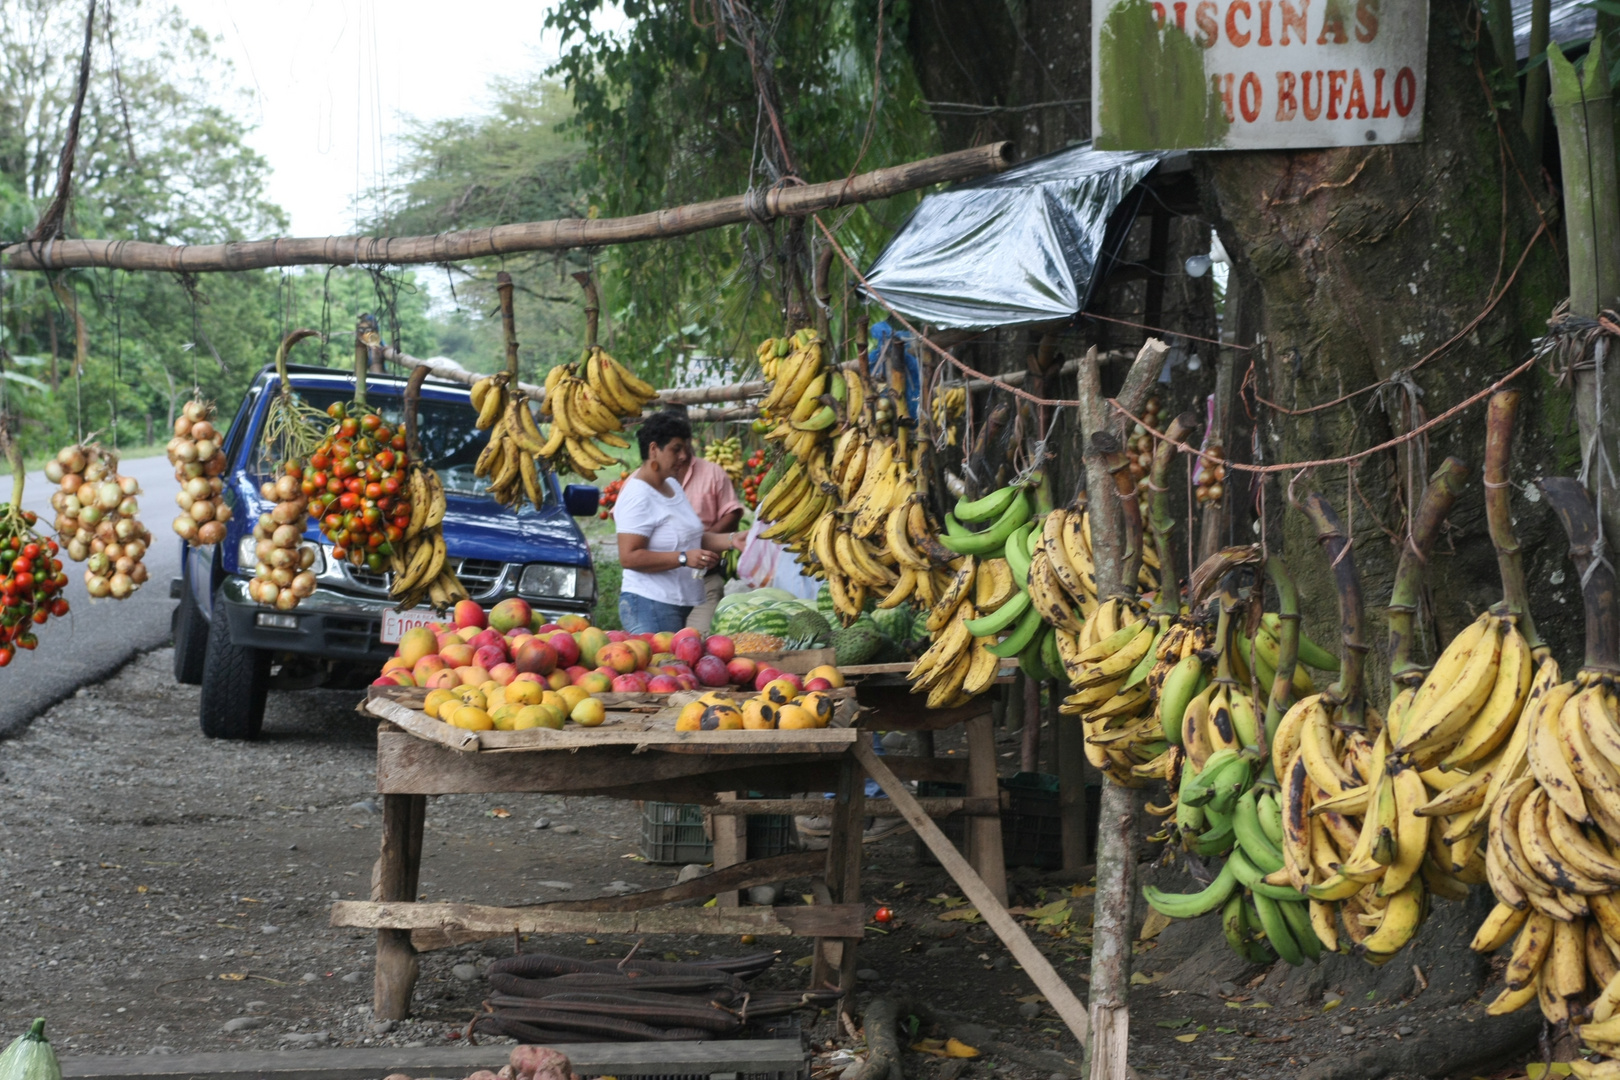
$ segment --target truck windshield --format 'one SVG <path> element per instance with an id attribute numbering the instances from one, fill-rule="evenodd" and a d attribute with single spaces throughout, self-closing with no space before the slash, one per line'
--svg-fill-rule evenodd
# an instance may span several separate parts
<path id="1" fill-rule="evenodd" d="M 488 435 L 473 426 L 473 414 L 469 403 L 432 400 L 425 397 L 419 399 L 417 413 L 418 435 L 428 462 L 438 473 L 448 493 L 474 497 L 489 497 L 486 479 L 473 475 L 477 458 L 487 444 Z M 386 387 L 369 387 L 367 401 L 389 425 L 398 427 L 402 422 L 402 396 L 396 393 L 388 393 Z M 284 456 L 284 449 L 278 445 L 268 445 L 262 431 L 250 466 L 257 475 L 269 475 Z M 351 400 L 351 395 L 341 390 L 312 389 L 298 392 L 304 401 L 323 412 L 332 403 Z M 550 505 L 555 497 L 549 476 L 542 467 L 542 488 L 546 505 Z M 532 512 L 524 502 L 525 512 Z"/>

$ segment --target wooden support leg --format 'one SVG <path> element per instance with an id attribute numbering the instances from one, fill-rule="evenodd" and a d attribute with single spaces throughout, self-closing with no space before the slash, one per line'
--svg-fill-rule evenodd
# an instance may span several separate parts
<path id="1" fill-rule="evenodd" d="M 865 771 L 853 757 L 846 757 L 841 764 L 837 789 L 832 808 L 832 825 L 827 852 L 826 884 L 832 902 L 847 904 L 859 903 L 865 800 Z M 811 981 L 813 989 L 835 984 L 847 996 L 854 988 L 858 939 L 843 939 L 838 949 L 830 939 L 816 939 Z"/>
<path id="2" fill-rule="evenodd" d="M 1054 729 L 1058 734 L 1057 770 L 1059 785 L 1062 867 L 1066 870 L 1077 870 L 1088 862 L 1089 839 L 1084 772 L 1086 762 L 1083 729 L 1078 719 L 1058 716 L 1054 720 Z"/>
<path id="3" fill-rule="evenodd" d="M 935 733 L 931 731 L 915 731 L 913 737 L 917 757 L 932 759 L 936 753 Z M 914 833 L 913 838 L 913 855 L 915 859 L 921 860 L 926 852 L 926 845 Z"/>
<path id="4" fill-rule="evenodd" d="M 1007 887 L 1000 817 L 968 817 L 965 827 L 970 861 L 980 877 L 1002 905 L 1007 904 Z M 986 714 L 965 722 L 965 731 L 969 763 L 968 796 L 999 798 L 999 789 L 994 734 L 990 715 Z"/>
<path id="5" fill-rule="evenodd" d="M 716 815 L 711 816 L 713 835 L 713 869 L 718 870 L 737 865 L 746 860 L 747 817 L 742 815 Z M 741 892 L 733 890 L 717 894 L 717 906 L 729 908 L 740 906 Z M 724 792 L 717 795 L 719 801 L 730 802 L 737 799 L 737 792 Z"/>
<path id="6" fill-rule="evenodd" d="M 383 831 L 380 854 L 374 881 L 373 899 L 383 901 L 415 901 L 418 884 L 425 812 L 425 795 L 383 795 Z M 408 930 L 382 929 L 378 931 L 374 982 L 374 1015 L 377 1019 L 400 1020 L 408 1017 L 419 965 Z"/>

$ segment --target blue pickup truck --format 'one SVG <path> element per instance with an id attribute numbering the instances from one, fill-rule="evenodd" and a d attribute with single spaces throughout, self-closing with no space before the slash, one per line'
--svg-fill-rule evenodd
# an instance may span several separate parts
<path id="1" fill-rule="evenodd" d="M 252 526 L 271 507 L 259 490 L 282 456 L 278 447 L 266 445 L 263 421 L 278 384 L 274 365 L 267 365 L 250 386 L 227 432 L 224 498 L 234 510 L 224 542 L 214 545 L 182 544 L 180 576 L 172 585 L 175 680 L 201 687 L 200 722 L 205 736 L 252 740 L 260 731 L 268 691 L 365 685 L 394 649 L 384 638 L 384 614 L 394 606 L 388 597 L 389 578 L 332 559 L 330 545 L 310 522 L 304 539 L 316 548 L 317 591 L 289 612 L 259 606 L 247 595 L 255 558 Z M 517 595 L 548 616 L 591 612 L 598 592 L 588 545 L 574 517 L 595 514 L 600 493 L 593 487 L 574 484 L 563 490 L 554 475 L 542 472 L 545 504 L 515 512 L 496 503 L 472 470 L 488 436 L 475 428 L 467 387 L 430 378 L 420 390 L 417 427 L 426 458 L 443 480 L 449 506 L 442 525 L 451 567 L 474 599 L 487 606 Z M 298 396 L 319 410 L 354 397 L 354 376 L 335 369 L 289 365 L 289 379 Z M 367 400 L 390 424 L 399 425 L 405 379 L 376 374 L 367 378 Z"/>

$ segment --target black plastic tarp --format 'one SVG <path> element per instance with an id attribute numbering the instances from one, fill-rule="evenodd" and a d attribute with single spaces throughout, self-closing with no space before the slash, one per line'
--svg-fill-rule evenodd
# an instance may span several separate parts
<path id="1" fill-rule="evenodd" d="M 1113 215 L 1141 181 L 1168 155 L 1155 152 L 1104 152 L 1083 144 L 924 198 L 866 272 L 871 292 L 905 316 L 944 328 L 975 328 L 1048 321 L 1074 315 L 1086 305 Z"/>

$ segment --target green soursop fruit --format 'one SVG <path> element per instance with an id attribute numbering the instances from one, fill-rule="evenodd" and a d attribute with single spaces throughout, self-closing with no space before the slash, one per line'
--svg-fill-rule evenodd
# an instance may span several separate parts
<path id="1" fill-rule="evenodd" d="M 827 619 L 819 613 L 806 609 L 800 609 L 797 613 L 790 615 L 785 636 L 789 642 L 791 648 L 817 648 L 826 647 L 833 635 L 833 628 Z"/>
<path id="2" fill-rule="evenodd" d="M 833 630 L 831 644 L 835 652 L 835 663 L 839 666 L 868 663 L 884 648 L 885 636 L 871 617 L 864 614 L 847 628 Z"/>

